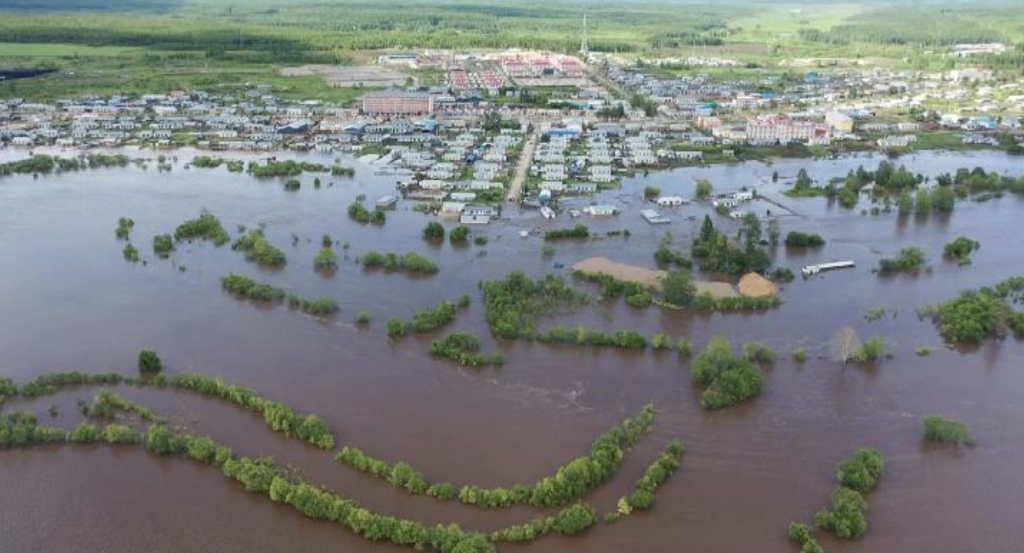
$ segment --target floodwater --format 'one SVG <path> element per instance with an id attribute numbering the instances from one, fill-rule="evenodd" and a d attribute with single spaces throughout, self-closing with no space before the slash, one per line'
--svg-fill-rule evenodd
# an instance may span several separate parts
<path id="1" fill-rule="evenodd" d="M 0 182 L 0 374 L 23 381 L 48 372 L 70 369 L 132 373 L 140 348 L 158 350 L 169 373 L 195 371 L 224 378 L 326 419 L 340 441 L 391 461 L 405 460 L 433 479 L 490 486 L 534 481 L 587 450 L 594 436 L 653 400 L 660 410 L 654 433 L 638 445 L 616 478 L 586 498 L 601 512 L 609 511 L 670 439 L 680 438 L 688 445 L 681 469 L 659 493 L 655 509 L 571 538 L 550 537 L 506 550 L 627 551 L 791 551 L 785 530 L 791 521 L 807 521 L 829 501 L 836 463 L 860 446 L 878 447 L 887 457 L 887 473 L 869 500 L 869 533 L 857 542 L 820 541 L 828 551 L 1016 551 L 1024 541 L 1018 506 L 1024 494 L 1024 440 L 1016 422 L 1024 418 L 1023 347 L 1012 338 L 965 352 L 949 350 L 915 309 L 1024 272 L 1019 226 L 1024 200 L 1010 195 L 984 203 L 962 202 L 950 216 L 898 221 L 895 213 L 873 216 L 816 199 L 786 199 L 770 181 L 773 170 L 785 181 L 804 166 L 819 182 L 878 159 L 799 160 L 675 170 L 636 178 L 597 199 L 624 210 L 614 218 L 545 221 L 535 212 L 506 209 L 505 220 L 477 229 L 488 245 L 428 245 L 419 234 L 429 218 L 402 202 L 382 228 L 349 221 L 345 207 L 360 193 L 372 200 L 394 191 L 394 176 L 377 176 L 368 162 L 342 159 L 357 168 L 356 179 L 324 177 L 319 191 L 308 173 L 299 192 L 286 192 L 278 179 L 260 181 L 221 169 L 184 169 L 193 152 L 178 151 L 174 170 L 106 169 L 44 177 L 10 176 Z M 653 228 L 639 218 L 639 191 L 648 184 L 690 197 L 696 178 L 709 178 L 720 192 L 755 185 L 786 208 L 760 203 L 751 209 L 780 214 L 781 229 L 819 231 L 829 244 L 805 255 L 776 250 L 775 263 L 796 270 L 808 263 L 852 258 L 858 268 L 782 286 L 785 305 L 768 313 L 698 315 L 598 302 L 557 322 L 689 338 L 698 349 L 714 335 L 767 342 L 780 353 L 762 397 L 738 408 L 704 413 L 687 364 L 671 352 L 630 352 L 495 341 L 486 330 L 476 282 L 520 270 L 538 276 L 595 255 L 651 266 L 653 251 L 667 230 L 684 246 L 710 208 L 700 204 L 665 210 L 674 223 Z M 249 493 L 208 466 L 105 447 L 46 447 L 0 454 L 0 552 L 212 550 L 234 552 L 400 550 L 364 541 L 339 526 L 308 520 L 290 509 Z M 217 401 L 168 390 L 122 389 L 118 391 L 250 455 L 267 454 L 377 511 L 431 523 L 456 522 L 479 531 L 522 522 L 536 515 L 530 508 L 488 511 L 408 495 L 332 461 L 330 455 L 268 431 L 258 417 Z M 388 343 L 383 322 L 468 293 L 475 301 L 452 327 L 478 333 L 486 350 L 500 349 L 507 359 L 502 369 L 466 370 L 428 356 L 429 335 Z M 265 225 L 267 237 L 289 255 L 286 269 L 263 272 L 227 246 L 183 245 L 167 261 L 154 258 L 149 241 L 206 208 L 219 216 L 233 236 L 237 225 Z M 245 273 L 307 297 L 334 296 L 343 312 L 325 322 L 282 307 L 260 308 L 221 291 L 219 278 L 229 272 Z M 844 326 L 886 339 L 893 358 L 873 367 L 844 366 L 829 359 L 831 337 Z M 965 166 L 1021 174 L 1024 163 L 999 153 L 921 154 L 899 160 L 914 171 L 933 175 Z M 369 250 L 423 253 L 442 266 L 439 275 L 421 278 L 362 270 L 354 259 Z M 919 419 L 934 412 L 968 422 L 979 446 L 957 451 L 923 445 Z M 927 251 L 932 269 L 917 276 L 882 278 L 870 272 L 878 260 L 912 244 Z M 539 236 L 521 237 L 519 230 L 581 222 L 602 234 L 600 240 L 555 243 L 555 256 L 543 258 Z M 46 422 L 51 404 L 61 413 L 50 423 L 70 428 L 77 423 L 76 399 L 92 399 L 94 388 L 6 406 L 34 408 Z M 324 233 L 350 246 L 333 277 L 313 272 L 312 262 Z M 941 245 L 962 234 L 983 243 L 969 268 L 942 262 Z M 113 232 L 120 215 L 135 219 L 132 239 L 148 264 L 125 263 Z M 788 353 L 801 346 L 813 354 L 802 367 L 791 362 Z M 360 329 L 351 322 L 361 309 L 374 314 L 371 328 Z M 871 323 L 864 315 L 874 305 L 897 313 Z M 2 161 L 29 155 L 9 148 L 0 152 Z M 920 345 L 933 348 L 929 357 L 914 354 Z M 602 235 L 629 228 L 629 238 Z"/>

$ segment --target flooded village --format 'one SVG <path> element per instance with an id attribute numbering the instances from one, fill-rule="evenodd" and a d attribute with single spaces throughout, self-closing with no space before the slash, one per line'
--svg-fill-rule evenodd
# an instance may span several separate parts
<path id="1" fill-rule="evenodd" d="M 62 102 L 0 101 L 0 337 L 5 377 L 22 384 L 57 371 L 134 374 L 141 350 L 160 354 L 163 373 L 110 386 L 129 406 L 126 420 L 147 420 L 134 401 L 158 413 L 168 428 L 230 445 L 235 457 L 201 464 L 153 455 L 149 432 L 139 448 L 37 446 L 3 452 L 0 534 L 11 552 L 62 549 L 176 551 L 217 546 L 242 551 L 404 550 L 392 535 L 365 538 L 291 508 L 306 481 L 355 499 L 369 512 L 434 527 L 457 522 L 478 549 L 713 551 L 794 549 L 791 522 L 811 522 L 830 501 L 838 463 L 860 447 L 885 454 L 885 477 L 870 492 L 870 533 L 851 541 L 820 521 L 817 541 L 828 550 L 962 551 L 966 537 L 978 549 L 1012 551 L 1024 537 L 1016 522 L 1024 448 L 1011 421 L 1024 414 L 1014 280 L 1024 269 L 1016 227 L 1024 201 L 1024 165 L 1019 153 L 1022 84 L 979 70 L 965 75 L 873 71 L 857 67 L 803 71 L 799 82 L 747 83 L 668 77 L 607 55 L 504 52 L 386 54 L 357 73 L 306 66 L 300 70 L 346 85 L 382 82 L 352 106 L 282 100 L 271 86 L 252 85 L 231 93 L 193 90 L 154 95 L 81 98 Z M 516 496 L 516 483 L 545 481 L 594 446 L 596 437 L 649 405 L 658 413 L 644 437 L 621 447 L 619 465 L 566 499 Z M 97 391 L 77 384 L 46 394 L 14 393 L 3 402 L 5 412 L 32 408 L 44 425 L 73 430 Z M 941 308 L 961 294 L 1006 282 L 1006 309 L 974 344 Z M 758 387 L 734 393 L 696 375 L 720 336 Z M 266 484 L 270 500 L 221 476 L 219 468 L 239 458 L 273 457 L 287 492 Z M 937 414 L 969 423 L 972 446 L 947 447 L 921 437 L 922 418 Z M 292 407 L 330 429 L 330 445 L 272 417 L 266 400 Z M 640 483 L 661 454 L 682 458 L 677 474 L 657 480 L 657 500 Z M 584 493 L 595 518 L 584 534 L 558 526 Z M 467 484 L 457 494 L 396 476 L 401 461 L 436 482 Z M 193 373 L 252 391 L 200 392 L 181 376 Z M 728 59 L 665 60 L 664 65 L 730 66 Z M 934 97 L 965 101 L 946 114 L 927 107 Z M 893 110 L 911 108 L 921 120 L 896 120 Z M 362 454 L 394 464 L 386 475 Z M 538 526 L 521 527 L 540 506 Z M 963 237 L 966 253 L 948 247 Z"/>

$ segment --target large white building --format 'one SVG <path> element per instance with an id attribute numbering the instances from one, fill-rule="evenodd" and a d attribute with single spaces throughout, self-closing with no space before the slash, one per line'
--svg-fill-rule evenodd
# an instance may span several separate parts
<path id="1" fill-rule="evenodd" d="M 747 123 L 746 136 L 748 141 L 758 143 L 778 143 L 801 142 L 810 143 L 827 141 L 830 135 L 829 128 L 821 124 L 809 121 L 797 121 L 784 116 L 774 116 L 752 120 Z"/>

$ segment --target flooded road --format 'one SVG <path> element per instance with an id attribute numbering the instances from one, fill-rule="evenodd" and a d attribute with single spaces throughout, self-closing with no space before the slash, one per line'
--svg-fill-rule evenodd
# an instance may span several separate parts
<path id="1" fill-rule="evenodd" d="M 834 488 L 834 465 L 860 446 L 878 447 L 887 458 L 887 472 L 869 500 L 869 534 L 854 543 L 821 538 L 826 551 L 1016 551 L 1024 540 L 1017 507 L 1024 494 L 1024 443 L 1017 421 L 1024 419 L 1024 346 L 1011 338 L 963 353 L 945 348 L 930 321 L 918 319 L 916 309 L 1024 272 L 1019 226 L 1024 197 L 958 203 L 953 214 L 900 221 L 895 214 L 869 215 L 824 200 L 786 198 L 770 178 L 776 170 L 784 181 L 804 167 L 820 184 L 861 164 L 871 171 L 881 159 L 793 160 L 686 169 L 640 176 L 595 199 L 621 208 L 619 217 L 545 220 L 536 212 L 507 208 L 501 221 L 473 230 L 489 243 L 462 247 L 424 242 L 420 230 L 434 219 L 401 202 L 382 228 L 350 221 L 345 208 L 361 193 L 370 200 L 394 192 L 395 176 L 378 176 L 369 162 L 341 159 L 358 170 L 355 179 L 321 176 L 325 186 L 316 191 L 308 173 L 299 192 L 286 192 L 278 179 L 258 180 L 221 169 L 184 169 L 193 153 L 180 151 L 173 172 L 128 167 L 40 177 L 12 176 L 0 179 L 0 373 L 21 382 L 55 370 L 135 372 L 137 352 L 144 348 L 159 351 L 169 373 L 192 371 L 217 376 L 326 419 L 339 441 L 390 461 L 405 460 L 432 479 L 491 486 L 535 481 L 587 450 L 593 437 L 653 400 L 660 410 L 653 434 L 641 442 L 615 479 L 586 498 L 599 512 L 610 511 L 668 440 L 680 437 L 688 446 L 680 470 L 659 493 L 655 509 L 571 538 L 552 537 L 502 550 L 623 551 L 791 551 L 785 529 L 791 521 L 809 522 Z M 829 243 L 802 255 L 779 247 L 773 261 L 796 272 L 805 264 L 851 258 L 858 268 L 782 285 L 783 307 L 761 314 L 695 314 L 598 302 L 556 322 L 688 338 L 698 350 L 714 335 L 766 342 L 780 353 L 762 397 L 737 408 L 705 413 L 690 380 L 689 364 L 670 352 L 629 352 L 494 341 L 487 329 L 476 283 L 520 269 L 535 277 L 597 255 L 653 268 L 653 253 L 667 230 L 685 250 L 710 206 L 699 204 L 661 210 L 674 219 L 670 225 L 649 226 L 640 219 L 640 191 L 648 184 L 690 198 L 697 178 L 709 178 L 719 193 L 752 186 L 786 208 L 780 229 L 819 232 Z M 106 447 L 43 448 L 0 453 L 0 551 L 182 551 L 396 551 L 248 493 L 207 466 Z M 487 511 L 410 496 L 331 461 L 331 455 L 271 433 L 257 416 L 189 393 L 119 387 L 117 391 L 192 425 L 245 455 L 269 454 L 374 510 L 431 523 L 453 522 L 481 531 L 528 520 L 535 510 Z M 431 333 L 389 344 L 383 322 L 470 293 L 474 303 L 450 328 L 475 332 L 486 350 L 502 350 L 507 363 L 500 369 L 466 370 L 428 356 Z M 267 237 L 289 257 L 283 270 L 263 271 L 226 246 L 183 244 L 165 261 L 152 255 L 151 240 L 206 209 L 220 217 L 229 233 L 263 224 Z M 306 297 L 333 296 L 343 311 L 326 322 L 283 307 L 260 308 L 221 291 L 220 278 L 231 271 L 245 274 Z M 930 176 L 974 165 L 1014 175 L 1024 174 L 1024 161 L 998 153 L 910 155 L 896 162 Z M 894 357 L 872 368 L 830 361 L 830 338 L 844 326 L 885 338 Z M 355 258 L 370 250 L 423 253 L 442 268 L 431 278 L 364 271 Z M 920 418 L 935 412 L 969 424 L 979 447 L 957 451 L 922 444 Z M 879 260 L 911 245 L 925 250 L 931 268 L 917 276 L 879 277 L 871 272 Z M 580 223 L 602 235 L 585 242 L 558 242 L 546 258 L 540 236 L 520 237 L 519 231 Z M 75 399 L 92 399 L 94 387 L 5 407 L 32 406 L 49 425 L 46 409 L 56 403 L 61 414 L 52 425 L 76 425 Z M 334 276 L 318 275 L 311 266 L 324 233 L 347 245 Z M 942 246 L 960 235 L 982 242 L 968 268 L 942 261 Z M 113 231 L 121 215 L 135 219 L 132 239 L 147 264 L 125 263 Z M 897 315 L 870 322 L 864 316 L 872 306 L 893 309 Z M 791 362 L 789 353 L 800 346 L 813 355 L 802 367 Z M 362 309 L 374 315 L 369 329 L 352 323 Z M 27 151 L 0 150 L 0 161 L 27 156 Z M 736 223 L 717 216 L 714 222 L 732 233 Z M 760 201 L 749 209 L 781 211 Z M 920 345 L 933 349 L 929 357 L 914 354 Z M 629 228 L 629 238 L 604 233 Z"/>

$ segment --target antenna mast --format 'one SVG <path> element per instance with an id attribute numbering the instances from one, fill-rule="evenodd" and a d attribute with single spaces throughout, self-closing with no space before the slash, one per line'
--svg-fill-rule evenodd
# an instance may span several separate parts
<path id="1" fill-rule="evenodd" d="M 587 28 L 587 8 L 585 8 L 583 18 L 583 29 L 581 45 L 580 50 L 580 54 L 585 57 L 588 55 L 589 51 L 588 45 Z"/>

